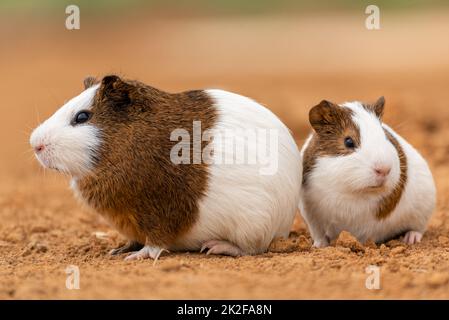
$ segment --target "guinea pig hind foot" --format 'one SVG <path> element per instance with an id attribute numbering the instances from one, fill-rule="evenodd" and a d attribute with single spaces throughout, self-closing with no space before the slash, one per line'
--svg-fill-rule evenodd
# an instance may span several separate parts
<path id="1" fill-rule="evenodd" d="M 146 245 L 143 248 L 138 251 L 132 253 L 125 258 L 125 260 L 139 260 L 148 259 L 150 258 L 154 260 L 154 264 L 156 263 L 160 256 L 164 251 L 169 252 L 167 249 L 151 246 Z"/>
<path id="2" fill-rule="evenodd" d="M 118 255 L 131 252 L 137 251 L 143 248 L 145 246 L 135 241 L 128 241 L 127 243 L 122 246 L 119 247 L 111 250 L 109 253 L 111 255 Z"/>
<path id="3" fill-rule="evenodd" d="M 236 257 L 245 255 L 243 251 L 237 246 L 227 241 L 219 240 L 210 240 L 206 242 L 205 242 L 202 247 L 200 251 L 200 253 L 208 249 L 206 253 L 208 255 L 212 254 L 219 255 L 226 255 Z"/>
<path id="4" fill-rule="evenodd" d="M 415 244 L 421 241 L 423 235 L 421 232 L 415 231 L 408 231 L 404 236 L 403 241 L 404 243 L 409 244 Z"/>

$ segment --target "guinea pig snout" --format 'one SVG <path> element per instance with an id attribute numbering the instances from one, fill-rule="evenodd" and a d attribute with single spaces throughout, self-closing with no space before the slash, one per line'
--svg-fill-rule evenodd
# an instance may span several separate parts
<path id="1" fill-rule="evenodd" d="M 380 178 L 385 178 L 390 174 L 391 170 L 391 166 L 385 165 L 375 165 L 373 168 L 375 175 Z"/>
<path id="2" fill-rule="evenodd" d="M 43 144 L 39 144 L 33 147 L 33 148 L 36 154 L 40 153 L 41 152 L 45 149 L 45 145 Z"/>
<path id="3" fill-rule="evenodd" d="M 48 153 L 50 145 L 48 139 L 46 139 L 44 135 L 39 131 L 41 130 L 35 130 L 31 136 L 30 139 L 30 144 L 36 156 L 38 156 L 38 159 L 40 159 Z"/>
<path id="4" fill-rule="evenodd" d="M 383 188 L 386 184 L 388 180 L 391 170 L 391 166 L 384 164 L 377 163 L 379 164 L 375 164 L 372 168 L 372 180 L 371 184 L 368 188 L 377 190 L 379 188 Z"/>
<path id="5" fill-rule="evenodd" d="M 391 171 L 391 166 L 384 164 L 376 164 L 373 168 L 373 172 L 375 177 L 376 185 L 377 186 L 383 186 L 386 182 Z"/>
<path id="6" fill-rule="evenodd" d="M 40 160 L 42 160 L 47 155 L 49 147 L 49 145 L 41 141 L 38 141 L 34 142 L 34 140 L 31 144 L 31 148 L 32 147 L 35 154 L 38 158 Z"/>
<path id="7" fill-rule="evenodd" d="M 36 154 L 39 154 L 43 152 L 47 147 L 48 146 L 42 138 L 37 136 L 33 134 L 31 137 L 30 142 L 31 146 Z"/>

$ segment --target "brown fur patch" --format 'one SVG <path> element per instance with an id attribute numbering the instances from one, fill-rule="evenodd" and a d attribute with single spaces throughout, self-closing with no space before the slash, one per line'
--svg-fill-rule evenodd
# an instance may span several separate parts
<path id="1" fill-rule="evenodd" d="M 167 93 L 135 81 L 122 80 L 115 76 L 108 76 L 103 79 L 94 101 L 90 123 L 100 128 L 102 143 L 100 150 L 95 154 L 96 166 L 92 174 L 78 181 L 78 189 L 87 202 L 110 221 L 125 235 L 131 240 L 156 246 L 167 247 L 190 228 L 196 221 L 198 214 L 198 201 L 206 193 L 208 177 L 208 169 L 206 164 L 186 164 L 176 165 L 170 161 L 170 150 L 179 141 L 170 141 L 170 134 L 174 129 L 182 128 L 188 131 L 192 139 L 193 121 L 201 121 L 203 131 L 209 129 L 215 124 L 217 115 L 211 99 L 202 91 L 191 91 L 175 94 Z M 191 158 L 193 153 L 191 142 Z"/>
<path id="2" fill-rule="evenodd" d="M 378 210 L 375 216 L 380 220 L 384 219 L 387 217 L 393 212 L 400 200 L 408 178 L 407 173 L 407 159 L 405 154 L 400 144 L 397 140 L 388 130 L 384 128 L 384 131 L 388 139 L 393 145 L 397 151 L 400 162 L 400 176 L 399 180 L 397 184 L 391 193 L 383 199 L 379 205 Z"/>
<path id="3" fill-rule="evenodd" d="M 353 112 L 349 109 L 323 100 L 320 104 L 311 109 L 309 117 L 314 130 L 311 140 L 307 148 L 304 152 L 303 159 L 303 184 L 305 184 L 308 176 L 313 168 L 318 157 L 347 155 L 352 153 L 355 149 L 350 149 L 345 146 L 344 141 L 347 136 L 353 139 L 356 149 L 360 144 L 360 134 L 358 126 L 352 120 Z"/>

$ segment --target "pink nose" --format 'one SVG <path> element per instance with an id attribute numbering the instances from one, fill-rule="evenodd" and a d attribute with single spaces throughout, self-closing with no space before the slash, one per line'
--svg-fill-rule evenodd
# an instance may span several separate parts
<path id="1" fill-rule="evenodd" d="M 38 153 L 42 152 L 45 148 L 46 147 L 42 144 L 37 146 L 34 148 L 34 149 L 36 153 Z"/>
<path id="2" fill-rule="evenodd" d="M 378 176 L 385 177 L 391 172 L 391 167 L 385 166 L 376 166 L 374 169 L 374 171 Z"/>

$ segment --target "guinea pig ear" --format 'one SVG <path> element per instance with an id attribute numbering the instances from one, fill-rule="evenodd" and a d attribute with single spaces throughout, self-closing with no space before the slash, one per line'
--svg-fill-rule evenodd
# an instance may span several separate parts
<path id="1" fill-rule="evenodd" d="M 326 100 L 322 100 L 319 104 L 313 107 L 309 112 L 309 121 L 313 128 L 317 131 L 324 126 L 333 124 L 335 121 L 335 114 L 333 110 L 336 106 L 335 104 Z"/>
<path id="2" fill-rule="evenodd" d="M 385 99 L 382 95 L 374 104 L 366 106 L 371 111 L 381 120 L 384 112 Z"/>
<path id="3" fill-rule="evenodd" d="M 119 77 L 115 75 L 108 75 L 102 78 L 101 85 L 102 91 L 105 92 L 110 91 L 116 88 L 123 82 L 120 77 Z"/>
<path id="4" fill-rule="evenodd" d="M 87 76 L 84 80 L 83 82 L 84 86 L 84 88 L 85 90 L 91 87 L 98 82 L 96 78 L 92 76 Z"/>
<path id="5" fill-rule="evenodd" d="M 110 102 L 114 108 L 121 108 L 127 105 L 131 102 L 130 94 L 130 90 L 131 86 L 125 82 L 119 77 L 115 75 L 108 75 L 103 78 L 101 82 L 100 89 L 100 96 L 105 100 Z"/>

